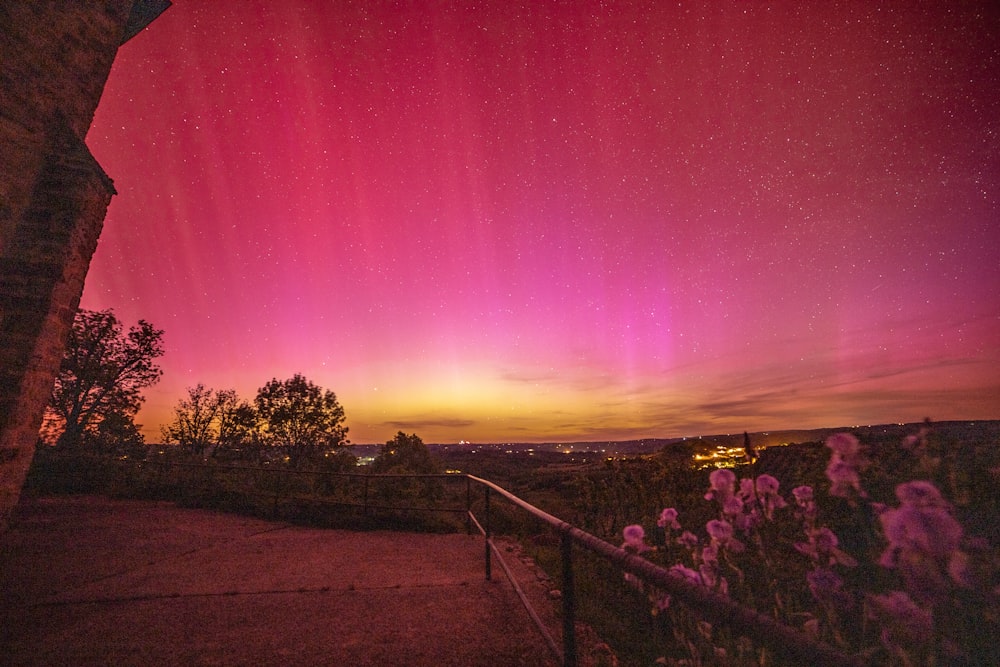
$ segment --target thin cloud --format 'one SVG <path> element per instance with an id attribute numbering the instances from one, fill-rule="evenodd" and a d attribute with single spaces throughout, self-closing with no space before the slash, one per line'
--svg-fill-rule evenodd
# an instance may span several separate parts
<path id="1" fill-rule="evenodd" d="M 408 429 L 447 428 L 470 428 L 478 423 L 474 420 L 449 418 L 443 418 L 441 419 L 397 420 L 383 422 L 382 425 L 398 429 Z"/>

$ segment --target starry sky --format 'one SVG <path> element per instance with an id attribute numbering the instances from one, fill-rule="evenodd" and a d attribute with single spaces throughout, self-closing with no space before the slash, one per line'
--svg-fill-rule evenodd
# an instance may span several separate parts
<path id="1" fill-rule="evenodd" d="M 176 3 L 119 52 L 87 142 L 118 188 L 88 277 L 82 307 L 113 310 L 128 325 L 142 318 L 165 330 L 164 374 L 137 418 L 152 443 L 187 387 L 233 388 L 249 400 L 266 381 L 299 373 L 335 393 L 345 409 L 352 442 L 383 442 L 402 429 L 431 442 L 608 440 L 912 421 L 1000 418 L 1000 12 L 993 3 L 741 2 L 422 2 L 263 0 Z"/>

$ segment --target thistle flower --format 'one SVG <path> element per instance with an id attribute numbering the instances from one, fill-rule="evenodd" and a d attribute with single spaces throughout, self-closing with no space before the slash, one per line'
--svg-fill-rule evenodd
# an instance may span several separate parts
<path id="1" fill-rule="evenodd" d="M 968 558 L 960 549 L 963 532 L 961 524 L 951 515 L 947 504 L 933 484 L 923 481 L 913 481 L 896 486 L 896 494 L 902 503 L 899 508 L 886 510 L 878 517 L 888 544 L 878 561 L 883 566 L 897 569 L 901 575 L 908 591 L 920 602 L 931 604 L 944 599 L 949 593 L 953 582 L 964 587 L 971 586 L 971 577 L 968 567 Z"/>
<path id="2" fill-rule="evenodd" d="M 921 552 L 935 558 L 949 557 L 953 551 L 957 550 L 962 536 L 962 527 L 945 509 L 938 507 L 922 507 L 904 506 L 898 509 L 887 511 L 879 517 L 885 537 L 890 542 L 887 552 L 912 551 Z"/>
<path id="3" fill-rule="evenodd" d="M 837 547 L 839 543 L 839 541 L 835 533 L 830 529 L 826 527 L 822 527 L 812 533 L 813 534 L 817 548 L 823 551 L 828 552 Z"/>
<path id="4" fill-rule="evenodd" d="M 865 495 L 861 488 L 859 476 L 854 466 L 842 459 L 835 453 L 832 457 L 826 469 L 826 476 L 831 482 L 830 495 L 842 497 L 850 497 L 852 489 L 863 498 Z"/>
<path id="5" fill-rule="evenodd" d="M 705 586 L 715 589 L 715 591 L 724 595 L 728 595 L 728 581 L 725 577 L 721 576 L 717 569 L 702 566 L 701 571 L 701 575 Z"/>
<path id="6" fill-rule="evenodd" d="M 757 477 L 755 485 L 758 494 L 769 495 L 777 494 L 780 484 L 776 478 L 768 474 L 763 474 Z"/>
<path id="7" fill-rule="evenodd" d="M 725 521 L 719 520 L 710 520 L 706 525 L 706 529 L 709 536 L 714 540 L 723 543 L 732 538 L 733 533 L 733 529 L 731 524 Z"/>
<path id="8" fill-rule="evenodd" d="M 861 488 L 858 470 L 864 463 L 861 453 L 860 444 L 854 436 L 848 433 L 838 433 L 827 437 L 826 446 L 832 450 L 832 455 L 826 470 L 826 476 L 832 483 L 830 491 L 831 495 L 848 498 L 852 496 L 852 490 L 859 496 L 863 498 L 868 496 Z"/>
<path id="9" fill-rule="evenodd" d="M 726 521 L 714 519 L 706 523 L 706 530 L 712 541 L 713 545 L 717 545 L 734 552 L 739 552 L 744 549 L 744 545 L 738 540 L 734 538 L 734 532 L 732 524 Z"/>
<path id="10" fill-rule="evenodd" d="M 706 500 L 718 500 L 721 504 L 734 494 L 734 490 L 736 479 L 735 472 L 726 468 L 720 468 L 713 471 L 709 475 L 710 488 L 705 497 Z"/>
<path id="11" fill-rule="evenodd" d="M 705 586 L 712 588 L 716 586 L 720 581 L 718 574 L 717 562 L 703 562 L 699 567 L 699 576 Z"/>
<path id="12" fill-rule="evenodd" d="M 806 509 L 810 508 L 813 504 L 814 500 L 814 492 L 812 487 L 807 485 L 802 485 L 792 489 L 792 494 L 799 506 Z"/>
<path id="13" fill-rule="evenodd" d="M 624 541 L 622 548 L 633 550 L 640 553 L 651 548 L 645 544 L 645 532 L 641 525 L 634 524 L 624 527 L 623 532 Z"/>
<path id="14" fill-rule="evenodd" d="M 801 511 L 801 515 L 805 520 L 807 529 L 813 525 L 817 514 L 817 510 L 814 498 L 814 492 L 812 487 L 807 485 L 802 485 L 792 489 L 792 494 L 798 507 Z"/>
<path id="15" fill-rule="evenodd" d="M 681 529 L 681 526 L 677 519 L 679 514 L 675 508 L 664 508 L 656 524 L 663 529 L 670 528 L 676 530 Z"/>
<path id="16" fill-rule="evenodd" d="M 926 481 L 912 481 L 896 486 L 896 495 L 902 504 L 900 508 L 887 510 L 879 516 L 885 537 L 890 542 L 888 550 L 917 550 L 936 558 L 949 557 L 959 546 L 963 531 L 961 524 L 950 515 L 948 505 L 934 485 Z"/>
<path id="17" fill-rule="evenodd" d="M 730 516 L 736 516 L 742 513 L 744 505 L 738 496 L 733 496 L 725 500 L 722 508 L 723 514 Z"/>
<path id="18" fill-rule="evenodd" d="M 825 441 L 826 446 L 846 460 L 850 460 L 859 454 L 860 448 L 860 444 L 856 437 L 848 433 L 841 432 L 829 436 Z"/>
<path id="19" fill-rule="evenodd" d="M 778 494 L 779 484 L 777 479 L 770 475 L 766 474 L 761 474 L 756 481 L 756 490 L 765 515 L 769 520 L 773 519 L 774 510 L 786 507 L 788 503 Z"/>
<path id="20" fill-rule="evenodd" d="M 684 531 L 678 538 L 678 543 L 689 549 L 694 549 L 698 545 L 699 539 L 695 534 L 689 531 Z"/>
<path id="21" fill-rule="evenodd" d="M 972 588 L 974 585 L 973 573 L 970 564 L 970 559 L 968 555 L 962 551 L 955 550 L 951 555 L 948 564 L 948 573 L 952 580 L 961 586 L 967 588 Z"/>
<path id="22" fill-rule="evenodd" d="M 920 428 L 916 434 L 911 434 L 905 437 L 902 443 L 903 448 L 909 451 L 919 454 L 926 449 L 927 443 L 927 436 L 929 432 L 928 428 L 925 426 Z"/>

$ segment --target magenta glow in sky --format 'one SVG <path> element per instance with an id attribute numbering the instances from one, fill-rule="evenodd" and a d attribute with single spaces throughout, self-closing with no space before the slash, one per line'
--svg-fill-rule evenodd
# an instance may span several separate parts
<path id="1" fill-rule="evenodd" d="M 178 2 L 119 53 L 87 142 L 118 188 L 87 282 L 82 306 L 113 309 L 128 324 L 142 318 L 165 330 L 164 376 L 138 417 L 152 442 L 186 387 L 201 383 L 251 398 L 266 381 L 299 373 L 339 395 L 355 442 L 383 442 L 402 429 L 430 442 L 618 439 L 919 420 L 1000 418 L 1000 59 L 998 11 L 988 3 L 895 3 L 877 10 L 864 3 L 483 2 L 472 8 L 449 2 Z"/>

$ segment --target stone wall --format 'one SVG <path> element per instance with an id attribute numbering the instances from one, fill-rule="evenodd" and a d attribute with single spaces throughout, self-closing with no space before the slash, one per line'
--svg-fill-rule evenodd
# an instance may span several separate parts
<path id="1" fill-rule="evenodd" d="M 84 142 L 120 44 L 169 5 L 161 0 L 113 0 L 78 2 L 0 0 L 0 199 L 0 532 L 4 531 L 31 461 L 43 412 L 49 398 L 90 263 L 114 188 L 89 151 Z"/>

